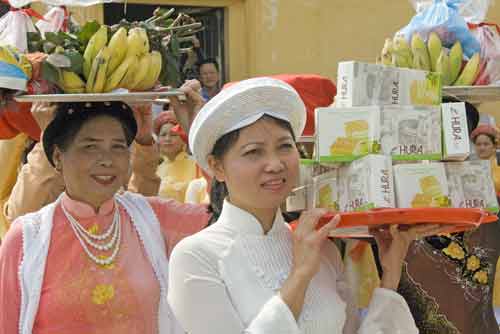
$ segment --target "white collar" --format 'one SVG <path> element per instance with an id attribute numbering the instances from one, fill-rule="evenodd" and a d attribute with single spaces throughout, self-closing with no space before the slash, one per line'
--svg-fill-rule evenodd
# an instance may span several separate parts
<path id="1" fill-rule="evenodd" d="M 248 235 L 265 236 L 264 231 L 261 224 L 255 216 L 248 212 L 232 204 L 228 201 L 224 200 L 223 208 L 219 218 L 216 224 L 222 224 L 232 230 L 234 230 L 240 234 Z M 273 235 L 289 228 L 283 217 L 280 209 L 278 209 L 272 226 L 267 235 Z"/>

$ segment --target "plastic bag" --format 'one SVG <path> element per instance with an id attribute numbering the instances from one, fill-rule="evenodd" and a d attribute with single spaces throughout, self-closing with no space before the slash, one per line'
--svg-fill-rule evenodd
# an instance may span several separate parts
<path id="1" fill-rule="evenodd" d="M 18 10 L 12 9 L 0 19 L 0 45 L 11 45 L 17 48 L 21 52 L 27 52 L 28 48 L 27 33 L 36 31 L 30 15 L 30 11 L 24 10 Z"/>
<path id="2" fill-rule="evenodd" d="M 406 27 L 405 27 L 396 34 L 404 36 L 409 41 L 414 33 L 418 33 L 426 40 L 430 32 L 435 31 L 440 37 L 444 46 L 450 48 L 458 40 L 461 44 L 465 55 L 470 58 L 475 53 L 480 51 L 480 47 L 479 43 L 469 30 L 468 26 L 464 19 L 459 13 L 456 7 L 457 0 L 435 0 L 431 5 L 417 13 Z"/>
<path id="3" fill-rule="evenodd" d="M 55 7 L 48 11 L 44 16 L 44 20 L 41 20 L 36 23 L 37 28 L 38 28 L 44 37 L 46 32 L 57 32 L 61 31 L 66 32 L 68 31 L 68 25 L 69 15 L 68 10 L 63 5 L 59 7 Z"/>
<path id="4" fill-rule="evenodd" d="M 447 0 L 448 4 L 458 9 L 460 15 L 464 18 L 466 22 L 477 24 L 483 22 L 485 19 L 489 8 L 493 1 L 491 0 Z M 421 12 L 433 4 L 435 0 L 410 0 L 417 13 Z"/>
<path id="5" fill-rule="evenodd" d="M 478 25 L 470 25 L 472 33 L 478 40 L 480 42 L 481 48 L 480 54 L 482 63 L 480 67 L 480 72 L 474 84 L 477 85 L 487 85 L 489 84 L 500 85 L 500 28 L 498 25 L 491 23 L 482 23 Z"/>

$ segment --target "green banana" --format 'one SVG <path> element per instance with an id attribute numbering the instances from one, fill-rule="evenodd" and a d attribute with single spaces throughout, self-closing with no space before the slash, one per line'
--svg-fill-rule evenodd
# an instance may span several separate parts
<path id="1" fill-rule="evenodd" d="M 451 85 L 451 74 L 449 58 L 445 50 L 441 50 L 440 54 L 436 62 L 436 66 L 435 71 L 436 72 L 441 74 L 442 82 L 443 86 L 447 86 Z"/>
<path id="2" fill-rule="evenodd" d="M 137 57 L 135 56 L 127 56 L 125 59 L 111 75 L 107 79 L 104 88 L 104 92 L 109 92 L 117 88 L 131 66 L 135 66 L 133 62 L 137 62 Z"/>
<path id="3" fill-rule="evenodd" d="M 128 83 L 127 87 L 130 91 L 136 88 L 140 82 L 142 82 L 148 73 L 149 69 L 151 66 L 151 59 L 152 57 L 150 53 L 147 53 L 140 58 L 138 62 L 138 69 L 135 71 L 134 76 L 131 81 L 131 82 Z"/>
<path id="4" fill-rule="evenodd" d="M 430 57 L 431 67 L 432 71 L 436 71 L 436 67 L 437 61 L 441 54 L 442 48 L 442 44 L 441 40 L 439 36 L 436 32 L 431 32 L 429 35 L 427 43 L 429 55 Z"/>
<path id="5" fill-rule="evenodd" d="M 381 63 L 385 65 L 392 65 L 393 42 L 392 39 L 388 38 L 387 38 L 385 41 L 385 43 L 381 53 Z"/>
<path id="6" fill-rule="evenodd" d="M 65 70 L 61 70 L 60 75 L 59 81 L 59 85 L 63 90 L 65 93 L 69 93 L 75 91 L 81 91 L 79 90 L 85 91 L 85 82 L 81 79 L 79 75 L 74 72 Z"/>
<path id="7" fill-rule="evenodd" d="M 431 66 L 430 59 L 427 47 L 425 43 L 420 34 L 416 33 L 412 35 L 411 44 L 411 49 L 413 53 L 414 60 L 413 63 L 413 67 L 420 70 L 431 71 Z"/>
<path id="8" fill-rule="evenodd" d="M 90 74 L 93 62 L 94 59 L 99 52 L 107 43 L 107 26 L 102 24 L 99 29 L 90 39 L 87 45 L 83 56 L 84 60 L 83 65 L 83 72 L 85 79 L 88 79 Z"/>
<path id="9" fill-rule="evenodd" d="M 108 47 L 104 46 L 99 52 L 93 61 L 90 73 L 86 83 L 86 93 L 95 93 L 94 87 L 97 82 L 97 77 L 99 70 L 103 67 L 99 66 L 105 64 L 109 61 L 110 52 Z M 105 69 L 104 72 L 105 75 Z"/>
<path id="10" fill-rule="evenodd" d="M 102 93 L 106 82 L 106 78 L 107 69 L 111 55 L 111 49 L 108 47 L 104 47 L 96 58 L 96 60 L 99 60 L 99 63 L 97 72 L 96 77 L 92 91 L 94 93 Z"/>
<path id="11" fill-rule="evenodd" d="M 140 90 L 144 91 L 152 89 L 155 85 L 160 75 L 162 67 L 162 57 L 160 52 L 156 51 L 151 51 L 151 63 L 148 69 L 148 72 L 145 77 L 135 88 L 136 90 Z"/>
<path id="12" fill-rule="evenodd" d="M 459 75 L 462 68 L 463 52 L 461 44 L 459 41 L 456 41 L 452 47 L 449 54 L 450 66 L 450 79 L 452 84 L 456 81 Z"/>
<path id="13" fill-rule="evenodd" d="M 469 86 L 473 84 L 479 72 L 480 64 L 480 57 L 479 53 L 475 53 L 469 60 L 462 71 L 460 75 L 454 84 L 454 86 Z"/>
<path id="14" fill-rule="evenodd" d="M 111 75 L 114 71 L 120 64 L 124 60 L 127 53 L 127 32 L 124 27 L 120 27 L 113 35 L 110 40 L 108 46 L 111 51 L 111 55 L 107 69 L 107 76 Z"/>
<path id="15" fill-rule="evenodd" d="M 411 68 L 413 61 L 413 55 L 410 47 L 404 38 L 400 36 L 396 36 L 393 41 L 392 46 L 393 44 L 392 61 L 393 65 L 400 67 Z"/>
<path id="16" fill-rule="evenodd" d="M 149 51 L 149 42 L 147 34 L 145 30 L 141 28 L 134 28 L 129 31 L 127 39 L 128 48 L 127 49 L 127 56 L 135 55 L 136 56 L 141 56 Z"/>

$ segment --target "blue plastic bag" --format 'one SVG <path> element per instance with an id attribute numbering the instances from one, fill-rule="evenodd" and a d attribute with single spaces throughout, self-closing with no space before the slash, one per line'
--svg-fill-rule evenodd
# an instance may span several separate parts
<path id="1" fill-rule="evenodd" d="M 434 0 L 434 3 L 415 15 L 407 26 L 400 30 L 396 35 L 402 35 L 409 41 L 414 33 L 418 33 L 426 40 L 430 32 L 434 31 L 439 35 L 444 46 L 450 48 L 458 40 L 461 44 L 465 55 L 470 58 L 475 53 L 480 52 L 480 45 L 476 38 L 470 32 L 466 22 L 459 12 L 459 7 L 462 1 L 460 0 Z"/>

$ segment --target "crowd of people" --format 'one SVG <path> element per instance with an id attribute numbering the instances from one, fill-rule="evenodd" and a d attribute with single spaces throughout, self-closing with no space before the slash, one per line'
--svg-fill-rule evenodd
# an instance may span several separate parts
<path id="1" fill-rule="evenodd" d="M 326 78 L 291 79 L 261 77 L 234 83 L 221 90 L 218 63 L 212 60 L 199 62 L 200 83 L 190 79 L 181 88 L 187 100 L 172 99 L 154 120 L 150 105 L 130 105 L 120 102 L 35 103 L 32 112 L 42 131 L 41 139 L 30 151 L 4 204 L 4 225 L 9 227 L 0 248 L 0 333 L 9 333 L 172 333 L 411 333 L 432 333 L 422 328 L 411 299 L 401 289 L 411 271 L 408 255 L 417 239 L 442 233 L 442 226 L 424 224 L 401 230 L 396 226 L 372 229 L 379 276 L 378 286 L 371 291 L 363 313 L 345 271 L 340 249 L 327 237 L 340 221 L 339 214 L 320 228 L 315 228 L 326 210 L 314 209 L 300 213 L 298 228 L 293 232 L 288 224 L 290 216 L 282 210 L 282 204 L 298 182 L 300 155 L 296 140 L 308 129 L 314 108 L 331 104 L 335 95 L 334 85 Z M 475 124 L 471 136 L 479 158 L 491 160 L 496 189 L 500 192 L 500 172 L 495 154 L 499 136 L 496 127 Z M 310 94 L 318 96 L 316 105 L 311 104 Z M 300 87 L 307 87 L 308 100 Z"/>

